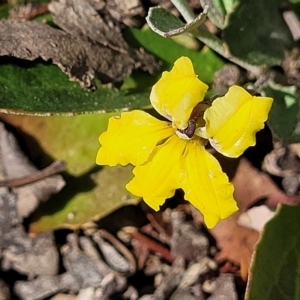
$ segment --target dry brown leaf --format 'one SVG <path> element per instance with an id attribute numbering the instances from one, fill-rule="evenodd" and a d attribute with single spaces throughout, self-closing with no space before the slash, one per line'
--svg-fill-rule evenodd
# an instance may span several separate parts
<path id="1" fill-rule="evenodd" d="M 98 52 L 98 55 L 89 59 L 91 69 L 95 72 L 96 77 L 100 79 L 102 83 L 111 82 L 114 84 L 124 80 L 130 74 L 133 69 L 140 68 L 152 74 L 159 69 L 159 65 L 153 56 L 142 51 L 130 47 L 123 37 L 119 24 L 114 23 L 109 15 L 109 11 L 101 10 L 101 14 L 97 12 L 97 1 L 67 0 L 52 0 L 49 5 L 49 9 L 56 24 L 66 32 L 80 40 L 84 44 L 91 43 L 93 49 L 87 48 L 87 54 L 89 58 L 91 52 L 93 56 Z M 108 9 L 109 4 L 104 8 Z M 95 48 L 96 52 L 92 52 Z"/>
<path id="2" fill-rule="evenodd" d="M 10 19 L 19 20 L 31 20 L 37 17 L 38 16 L 45 14 L 48 12 L 48 3 L 28 3 L 26 4 L 13 6 L 9 13 L 10 15 Z"/>
<path id="3" fill-rule="evenodd" d="M 96 88 L 93 78 L 97 78 L 103 83 L 111 83 L 119 87 L 123 80 L 128 77 L 133 69 L 140 68 L 151 73 L 153 73 L 159 69 L 159 65 L 153 56 L 142 51 L 130 47 L 125 40 L 118 26 L 102 18 L 89 1 L 74 0 L 58 1 L 52 1 L 49 5 L 49 9 L 57 25 L 65 31 L 59 30 L 40 22 L 13 20 L 2 20 L 0 23 L 0 37 L 1 41 L 0 56 L 7 56 L 31 61 L 40 58 L 46 61 L 51 61 L 55 64 L 65 73 L 69 76 L 70 80 L 78 81 L 83 88 L 92 90 Z"/>
<path id="4" fill-rule="evenodd" d="M 112 0 L 110 1 L 106 1 L 105 6 L 106 4 L 106 9 L 113 18 L 125 24 L 130 27 L 133 26 L 139 27 L 142 23 L 143 18 L 140 17 L 145 17 L 146 13 L 145 9 L 141 0 Z M 93 5 L 94 4 L 98 2 L 97 0 L 92 0 Z"/>

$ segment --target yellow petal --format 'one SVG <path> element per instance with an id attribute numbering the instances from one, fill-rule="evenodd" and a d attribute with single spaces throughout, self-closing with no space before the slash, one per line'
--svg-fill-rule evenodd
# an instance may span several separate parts
<path id="1" fill-rule="evenodd" d="M 186 57 L 180 57 L 174 64 L 174 66 L 170 72 L 163 72 L 161 79 L 153 86 L 150 96 L 150 100 L 154 108 L 163 116 L 172 121 L 174 127 L 180 129 L 185 129 L 188 125 L 189 118 L 193 109 L 198 103 L 202 101 L 207 90 L 208 86 L 197 78 L 197 76 L 194 71 L 192 63 L 190 59 Z"/>
<path id="2" fill-rule="evenodd" d="M 210 228 L 214 227 L 220 219 L 226 218 L 238 210 L 236 203 L 233 197 L 234 186 L 230 183 L 229 183 L 227 175 L 223 173 L 221 167 L 215 157 L 206 151 L 204 147 L 194 140 L 189 141 L 184 155 L 181 160 L 180 170 L 178 178 L 179 184 L 185 193 L 185 199 L 187 200 L 203 214 L 205 223 L 209 229 Z"/>
<path id="3" fill-rule="evenodd" d="M 142 111 L 136 110 L 135 111 L 122 113 L 120 117 L 113 117 L 109 119 L 108 129 L 100 135 L 99 139 L 101 146 L 97 154 L 96 164 L 114 166 L 118 164 L 125 165 L 129 163 L 135 165 L 139 165 L 145 162 L 157 144 L 161 141 L 171 136 L 174 132 L 171 126 L 166 122 L 161 121 Z"/>
<path id="4" fill-rule="evenodd" d="M 148 160 L 145 164 L 135 167 L 133 172 L 135 176 L 133 180 L 128 183 L 126 187 L 131 193 L 144 198 L 144 201 L 153 209 L 157 211 L 167 198 L 172 197 L 179 186 L 177 185 L 177 181 L 174 177 L 173 171 L 176 165 L 178 165 L 185 148 L 187 141 L 179 138 L 174 134 L 173 136 L 168 139 L 165 143 L 155 148 Z"/>
<path id="5" fill-rule="evenodd" d="M 206 122 L 206 131 L 210 139 L 211 145 L 219 152 L 228 157 L 238 157 L 250 146 L 255 145 L 255 133 L 263 128 L 272 104 L 273 99 L 268 97 L 258 97 L 250 95 L 246 90 L 238 86 L 232 86 L 224 97 L 217 98 L 213 103 L 211 107 L 206 110 L 204 114 L 204 118 Z"/>

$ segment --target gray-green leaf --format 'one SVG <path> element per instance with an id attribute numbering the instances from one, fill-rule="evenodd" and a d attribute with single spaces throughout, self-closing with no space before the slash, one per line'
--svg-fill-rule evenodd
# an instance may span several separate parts
<path id="1" fill-rule="evenodd" d="M 148 15 L 146 18 L 148 24 L 153 31 L 160 35 L 164 37 L 169 37 L 178 35 L 192 30 L 198 27 L 203 23 L 206 18 L 208 7 L 204 9 L 203 13 L 199 14 L 191 23 L 185 24 L 178 18 L 166 10 L 160 7 L 154 7 L 150 9 Z"/>
<path id="2" fill-rule="evenodd" d="M 271 300 L 278 299 L 283 300 L 300 299 L 300 283 L 299 279 L 300 267 L 300 234 L 300 205 L 291 207 L 289 206 L 283 206 L 278 213 L 266 226 L 264 232 L 258 245 L 252 265 L 247 295 L 245 299 L 250 300 Z"/>
<path id="3" fill-rule="evenodd" d="M 300 142 L 300 130 L 299 107 L 299 97 L 296 91 L 296 86 L 283 86 L 271 84 L 263 90 L 266 95 L 275 98 L 269 115 L 268 124 L 272 131 L 275 137 L 284 142 L 291 143 Z"/>
<path id="4" fill-rule="evenodd" d="M 284 51 L 292 46 L 293 40 L 292 36 L 280 12 L 279 8 L 281 1 L 277 0 L 264 1 L 258 0 L 244 0 L 239 2 L 239 4 L 234 11 L 229 17 L 228 25 L 224 30 L 224 39 L 228 46 L 230 53 L 234 56 L 253 65 L 276 65 L 281 63 L 284 57 Z"/>

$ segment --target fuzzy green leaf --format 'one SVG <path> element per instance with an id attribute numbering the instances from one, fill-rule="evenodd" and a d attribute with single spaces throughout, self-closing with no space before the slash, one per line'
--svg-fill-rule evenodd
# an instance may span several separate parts
<path id="1" fill-rule="evenodd" d="M 147 15 L 146 19 L 148 24 L 153 31 L 160 35 L 164 37 L 169 37 L 178 35 L 192 30 L 198 27 L 203 23 L 206 18 L 207 11 L 208 7 L 206 7 L 204 11 L 189 24 L 185 24 L 178 18 L 172 14 L 168 11 L 160 7 L 154 7 L 149 9 L 148 17 Z"/>
<path id="2" fill-rule="evenodd" d="M 253 65 L 276 65 L 281 63 L 284 57 L 284 50 L 286 50 L 292 46 L 293 40 L 292 36 L 280 12 L 280 0 L 260 1 L 262 0 L 242 0 L 237 7 L 236 5 L 234 12 L 229 17 L 228 25 L 224 31 L 224 41 L 227 43 L 230 53 L 234 56 Z"/>
<path id="3" fill-rule="evenodd" d="M 271 84 L 263 90 L 266 95 L 275 98 L 269 115 L 268 124 L 272 131 L 275 137 L 281 141 L 285 142 L 290 143 L 300 142 L 300 134 L 299 97 L 296 91 L 296 86 L 286 86 L 284 87 L 279 85 Z"/>
<path id="4" fill-rule="evenodd" d="M 118 111 L 126 109 L 139 108 L 149 105 L 149 91 L 139 92 L 134 92 L 127 90 L 118 91 L 110 88 L 103 87 L 99 84 L 97 92 L 86 92 L 80 87 L 78 83 L 69 81 L 67 76 L 61 72 L 59 68 L 53 65 L 38 63 L 24 62 L 21 67 L 18 60 L 15 64 L 0 64 L 0 73 L 6 76 L 0 76 L 0 86 L 2 87 L 0 95 L 0 112 L 21 113 L 45 115 L 52 114 L 69 114 L 91 112 L 107 112 Z"/>
<path id="5" fill-rule="evenodd" d="M 10 10 L 12 6 L 10 5 L 0 5 L 0 19 L 8 18 L 9 14 L 9 10 Z"/>
<path id="6" fill-rule="evenodd" d="M 188 49 L 172 40 L 171 38 L 164 38 L 158 35 L 149 29 L 141 30 L 129 28 L 126 33 L 126 38 L 136 47 L 141 46 L 164 62 L 161 70 L 166 70 L 170 69 L 175 61 L 182 56 L 188 56 L 192 60 L 196 74 L 198 75 L 201 80 L 208 84 L 212 84 L 214 73 L 224 65 L 224 61 L 211 50 L 207 47 L 204 47 L 200 52 Z"/>
<path id="7" fill-rule="evenodd" d="M 33 215 L 30 224 L 30 232 L 36 233 L 63 228 L 68 228 L 74 230 L 79 229 L 84 223 L 99 220 L 106 216 L 113 211 L 125 205 L 138 203 L 139 199 L 131 194 L 125 189 L 125 185 L 132 179 L 132 166 L 122 167 L 118 166 L 113 168 L 108 167 L 93 169 L 87 173 L 79 177 L 73 177 L 65 178 L 66 182 L 66 186 L 59 194 L 55 195 L 45 203 L 43 203 Z"/>
<path id="8" fill-rule="evenodd" d="M 299 279 L 300 269 L 300 258 L 299 254 L 300 250 L 300 221 L 300 205 L 291 207 L 289 206 L 283 206 L 278 213 L 266 226 L 256 250 L 251 270 L 247 295 L 245 299 L 250 300 L 271 300 L 278 299 L 283 300 L 300 299 L 300 283 Z"/>

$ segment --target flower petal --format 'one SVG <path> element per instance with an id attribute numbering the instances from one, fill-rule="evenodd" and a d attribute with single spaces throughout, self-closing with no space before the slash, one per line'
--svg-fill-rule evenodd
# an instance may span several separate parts
<path id="1" fill-rule="evenodd" d="M 134 111 L 121 113 L 121 117 L 113 117 L 109 119 L 108 129 L 100 135 L 99 140 L 102 145 L 97 153 L 96 164 L 114 166 L 118 164 L 125 165 L 129 163 L 135 165 L 139 165 L 145 162 L 153 150 L 159 142 L 171 136 L 175 132 L 167 122 L 161 121 L 142 111 L 136 110 Z"/>
<path id="2" fill-rule="evenodd" d="M 197 76 L 194 71 L 192 63 L 190 59 L 186 57 L 180 57 L 174 64 L 174 66 L 170 72 L 163 72 L 161 79 L 153 86 L 150 96 L 150 100 L 154 108 L 163 116 L 172 121 L 173 125 L 176 129 L 185 129 L 188 125 L 189 118 L 193 109 L 198 103 L 202 101 L 207 90 L 208 86 L 197 78 Z"/>
<path id="3" fill-rule="evenodd" d="M 238 157 L 250 146 L 255 145 L 255 133 L 263 128 L 272 104 L 273 99 L 268 97 L 258 97 L 250 95 L 246 90 L 238 86 L 232 86 L 224 97 L 217 98 L 213 103 L 211 107 L 206 110 L 204 114 L 204 118 L 206 122 L 206 131 L 210 139 L 211 145 L 219 152 L 228 157 Z"/>
<path id="4" fill-rule="evenodd" d="M 189 141 L 189 142 L 184 155 L 181 159 L 180 174 L 178 177 L 180 187 L 184 190 L 186 199 L 203 214 L 205 222 L 208 228 L 214 227 L 220 219 L 226 218 L 238 210 L 236 203 L 233 197 L 233 193 L 234 189 L 233 184 L 229 183 L 227 175 L 223 173 L 220 165 L 216 158 L 206 151 L 204 147 L 194 140 Z"/>
<path id="5" fill-rule="evenodd" d="M 148 160 L 145 164 L 135 167 L 133 171 L 135 176 L 132 181 L 129 182 L 126 187 L 131 193 L 144 198 L 144 201 L 152 208 L 157 211 L 167 198 L 173 197 L 175 190 L 179 187 L 173 173 L 175 166 L 179 164 L 179 161 L 186 147 L 187 141 L 179 138 L 174 134 L 173 136 L 168 139 L 165 143 L 155 148 Z"/>

